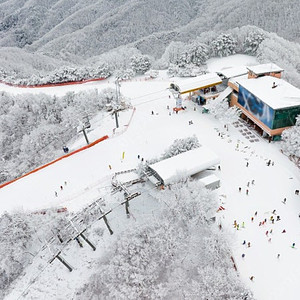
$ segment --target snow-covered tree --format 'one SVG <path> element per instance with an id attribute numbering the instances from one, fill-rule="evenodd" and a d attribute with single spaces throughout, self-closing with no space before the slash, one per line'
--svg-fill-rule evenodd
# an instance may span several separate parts
<path id="1" fill-rule="evenodd" d="M 136 73 L 132 70 L 134 69 L 120 69 L 122 70 L 117 70 L 115 73 L 115 78 L 119 80 L 128 80 L 132 78 L 135 74 Z"/>
<path id="2" fill-rule="evenodd" d="M 243 49 L 244 47 L 244 52 L 247 54 L 256 55 L 259 46 L 265 38 L 265 34 L 253 31 L 247 35 L 245 39 Z"/>
<path id="3" fill-rule="evenodd" d="M 237 53 L 235 52 L 236 48 L 237 42 L 234 37 L 230 34 L 224 34 L 224 33 L 220 35 L 214 40 L 210 43 L 210 47 L 212 52 L 214 56 L 225 57 Z"/>
<path id="4" fill-rule="evenodd" d="M 292 160 L 296 162 L 299 168 L 300 166 L 300 117 L 299 115 L 296 119 L 296 124 L 288 129 L 283 131 L 282 136 L 282 140 L 283 140 L 281 145 L 283 152 L 289 156 Z"/>
<path id="5" fill-rule="evenodd" d="M 245 299 L 253 299 L 251 293 L 243 287 L 232 265 L 229 248 L 223 234 L 220 233 L 216 224 L 211 224 L 211 217 L 215 215 L 217 207 L 217 198 L 215 194 L 207 190 L 197 181 L 186 181 L 173 185 L 164 191 L 151 193 L 151 197 L 156 197 L 163 206 L 156 219 L 149 223 L 133 227 L 120 235 L 110 253 L 98 261 L 100 268 L 91 277 L 88 282 L 77 294 L 78 299 L 108 298 L 117 299 L 211 299 L 217 300 L 230 299 L 236 300 Z"/>
<path id="6" fill-rule="evenodd" d="M 197 66 L 201 66 L 204 65 L 209 57 L 209 51 L 208 46 L 200 42 L 196 41 L 194 41 L 185 48 L 181 53 L 178 59 L 177 58 L 177 63 L 180 67 L 180 65 L 193 64 Z"/>
<path id="7" fill-rule="evenodd" d="M 229 107 L 227 98 L 221 100 L 217 98 L 211 100 L 208 100 L 206 107 L 209 111 L 209 113 L 213 115 L 216 118 L 220 120 L 222 124 L 227 125 L 231 124 L 237 121 L 241 113 L 240 109 L 235 106 Z"/>
<path id="8" fill-rule="evenodd" d="M 131 69 L 132 67 L 133 71 L 139 74 L 143 74 L 150 69 L 151 65 L 150 57 L 146 55 L 135 55 L 130 58 Z"/>

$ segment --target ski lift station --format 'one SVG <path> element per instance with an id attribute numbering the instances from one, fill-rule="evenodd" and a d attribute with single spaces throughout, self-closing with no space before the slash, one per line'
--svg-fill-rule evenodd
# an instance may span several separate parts
<path id="1" fill-rule="evenodd" d="M 201 147 L 188 151 L 184 152 L 172 157 L 150 165 L 148 167 L 150 176 L 148 176 L 149 180 L 158 186 L 157 181 L 162 185 L 166 185 L 174 183 L 179 181 L 183 177 L 192 176 L 208 169 L 213 168 L 221 162 L 218 156 L 206 146 L 201 146 Z"/>
<path id="2" fill-rule="evenodd" d="M 217 73 L 210 73 L 187 79 L 183 79 L 178 81 L 171 85 L 178 87 L 176 91 L 181 95 L 188 94 L 190 99 L 199 104 L 206 104 L 207 100 L 216 98 L 220 92 L 224 90 L 226 86 L 222 85 L 222 80 Z"/>

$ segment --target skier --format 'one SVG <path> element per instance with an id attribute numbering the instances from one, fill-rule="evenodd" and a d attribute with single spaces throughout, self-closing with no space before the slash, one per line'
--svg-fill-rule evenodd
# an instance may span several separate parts
<path id="1" fill-rule="evenodd" d="M 247 168 L 249 166 L 249 162 L 247 162 L 246 165 Z"/>
<path id="2" fill-rule="evenodd" d="M 276 213 L 276 209 L 274 209 L 272 213 L 275 214 Z"/>
<path id="3" fill-rule="evenodd" d="M 245 228 L 245 222 L 242 222 L 242 228 Z"/>
<path id="4" fill-rule="evenodd" d="M 254 280 L 254 276 L 251 276 L 250 279 L 252 282 Z"/>
<path id="5" fill-rule="evenodd" d="M 252 185 L 254 185 L 255 180 L 252 180 Z"/>
<path id="6" fill-rule="evenodd" d="M 286 233 L 286 232 L 285 228 L 282 232 L 282 233 Z"/>
<path id="7" fill-rule="evenodd" d="M 292 248 L 295 248 L 295 243 L 293 243 L 292 246 Z"/>
<path id="8" fill-rule="evenodd" d="M 277 216 L 277 220 L 275 221 L 279 221 L 280 220 L 280 216 Z"/>
<path id="9" fill-rule="evenodd" d="M 151 114 L 154 115 L 154 111 L 152 111 Z"/>
<path id="10" fill-rule="evenodd" d="M 63 190 L 63 186 L 60 186 L 60 190 Z"/>
<path id="11" fill-rule="evenodd" d="M 257 210 L 255 213 L 255 218 L 257 215 Z"/>
<path id="12" fill-rule="evenodd" d="M 136 156 L 139 158 L 137 159 L 140 159 L 140 155 Z"/>
<path id="13" fill-rule="evenodd" d="M 246 240 L 244 240 L 243 243 L 244 246 L 246 244 Z"/>
<path id="14" fill-rule="evenodd" d="M 239 192 L 241 192 L 241 187 L 239 187 Z"/>
<path id="15" fill-rule="evenodd" d="M 252 223 L 254 220 L 254 218 L 252 216 L 251 219 Z"/>
<path id="16" fill-rule="evenodd" d="M 242 258 L 246 257 L 245 256 L 244 252 L 242 255 Z"/>
<path id="17" fill-rule="evenodd" d="M 246 193 L 247 196 L 249 192 L 249 191 L 247 188 Z"/>
<path id="18" fill-rule="evenodd" d="M 281 258 L 280 257 L 280 254 L 277 254 L 277 259 Z"/>
<path id="19" fill-rule="evenodd" d="M 249 241 L 247 245 L 248 247 L 248 249 L 251 245 Z"/>
<path id="20" fill-rule="evenodd" d="M 110 171 L 112 168 L 112 166 L 110 164 L 109 167 Z"/>
<path id="21" fill-rule="evenodd" d="M 266 231 L 266 236 L 268 236 L 268 233 L 270 232 Z"/>
<path id="22" fill-rule="evenodd" d="M 249 181 L 247 184 L 247 187 L 249 187 L 250 183 Z"/>
<path id="23" fill-rule="evenodd" d="M 55 197 L 59 196 L 58 195 L 58 194 L 55 190 Z"/>
<path id="24" fill-rule="evenodd" d="M 220 164 L 218 167 L 219 172 L 221 169 Z"/>
<path id="25" fill-rule="evenodd" d="M 286 198 L 284 198 L 283 203 L 286 204 Z"/>
<path id="26" fill-rule="evenodd" d="M 299 195 L 299 190 L 295 190 L 295 195 Z"/>

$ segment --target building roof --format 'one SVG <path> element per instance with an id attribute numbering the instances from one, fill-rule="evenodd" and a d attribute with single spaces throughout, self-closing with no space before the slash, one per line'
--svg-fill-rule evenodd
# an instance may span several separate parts
<path id="1" fill-rule="evenodd" d="M 247 67 L 248 70 L 257 75 L 274 72 L 280 72 L 285 71 L 274 63 L 268 63 L 266 64 L 262 64 L 254 66 L 251 66 Z"/>
<path id="2" fill-rule="evenodd" d="M 167 159 L 161 161 L 148 166 L 157 173 L 163 181 L 164 184 L 169 184 L 178 181 L 178 176 L 184 175 L 185 176 L 190 176 L 207 169 L 215 165 L 220 163 L 219 157 L 206 146 L 201 146 L 201 147 L 182 153 Z"/>
<path id="3" fill-rule="evenodd" d="M 233 77 L 244 75 L 248 73 L 248 70 L 246 66 L 237 66 L 235 67 L 231 67 L 223 69 L 221 69 L 218 73 L 223 75 L 225 78 L 229 79 Z"/>
<path id="4" fill-rule="evenodd" d="M 221 78 L 215 73 L 210 73 L 202 75 L 187 79 L 183 79 L 179 81 L 176 82 L 180 89 L 180 93 L 183 94 L 198 90 L 216 85 L 223 83 L 222 82 Z"/>
<path id="5" fill-rule="evenodd" d="M 300 106 L 300 90 L 282 79 L 270 76 L 263 76 L 263 77 L 247 79 L 241 79 L 235 80 L 238 84 L 246 89 L 258 98 L 269 106 L 274 109 L 287 108 L 287 107 Z M 273 89 L 273 83 L 277 86 Z"/>

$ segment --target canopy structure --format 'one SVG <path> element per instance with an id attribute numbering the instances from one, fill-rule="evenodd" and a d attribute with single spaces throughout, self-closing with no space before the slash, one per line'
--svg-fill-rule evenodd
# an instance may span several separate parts
<path id="1" fill-rule="evenodd" d="M 207 74 L 187 79 L 177 82 L 176 81 L 176 85 L 180 87 L 180 93 L 183 94 L 191 92 L 210 87 L 223 83 L 220 77 L 215 73 L 209 73 Z"/>
<path id="2" fill-rule="evenodd" d="M 248 72 L 248 70 L 246 66 L 240 66 L 236 67 L 233 67 L 222 69 L 217 73 L 220 74 L 223 76 L 228 79 L 239 76 L 244 75 L 246 75 Z"/>
<path id="3" fill-rule="evenodd" d="M 207 169 L 216 165 L 220 163 L 220 160 L 218 156 L 206 146 L 200 146 L 202 147 L 185 152 L 164 160 L 148 166 L 149 168 L 157 174 L 161 180 L 161 182 L 165 185 L 176 182 L 180 177 L 185 176 L 191 176 Z"/>
<path id="4" fill-rule="evenodd" d="M 225 90 L 221 92 L 215 100 L 217 101 L 221 101 L 223 100 L 231 94 L 233 90 L 229 85 Z"/>

